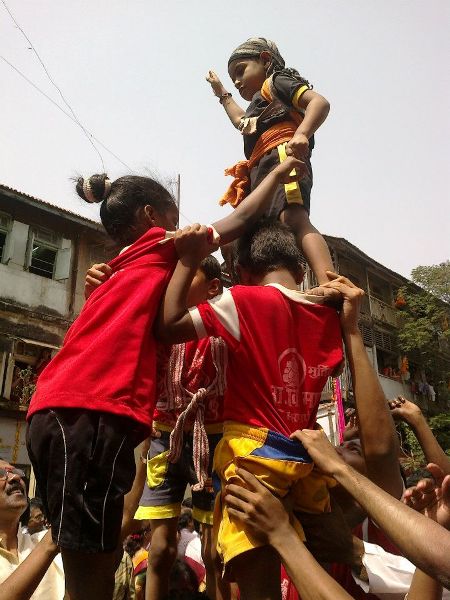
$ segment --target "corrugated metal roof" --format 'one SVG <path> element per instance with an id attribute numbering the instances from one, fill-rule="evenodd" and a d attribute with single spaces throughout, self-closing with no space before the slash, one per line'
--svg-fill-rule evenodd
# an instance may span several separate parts
<path id="1" fill-rule="evenodd" d="M 345 239 L 346 238 L 332 236 L 324 234 L 324 238 L 328 241 L 332 242 L 333 241 L 338 242 L 347 247 L 347 249 L 352 251 L 362 259 L 373 266 L 388 273 L 392 276 L 401 280 L 405 283 L 410 281 L 409 279 L 398 273 L 392 270 L 378 262 L 366 254 L 357 247 Z"/>
<path id="2" fill-rule="evenodd" d="M 26 198 L 38 204 L 43 205 L 61 213 L 67 214 L 69 216 L 75 217 L 84 221 L 89 224 L 93 224 L 100 228 L 103 226 L 97 221 L 93 220 L 69 210 L 30 195 L 3 184 L 0 183 L 0 191 L 3 190 L 15 194 L 20 197 Z"/>

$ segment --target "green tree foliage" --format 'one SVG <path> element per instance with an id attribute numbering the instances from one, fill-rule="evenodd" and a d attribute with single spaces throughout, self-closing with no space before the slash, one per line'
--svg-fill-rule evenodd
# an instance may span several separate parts
<path id="1" fill-rule="evenodd" d="M 450 296 L 450 260 L 439 265 L 425 266 L 419 266 L 412 271 L 413 283 L 403 286 L 398 292 L 396 305 L 401 309 L 401 324 L 398 334 L 399 349 L 411 359 L 423 365 L 435 384 L 448 382 L 450 375 L 450 360 L 444 356 L 450 357 L 450 306 L 446 301 Z"/>
<path id="2" fill-rule="evenodd" d="M 450 303 L 450 260 L 437 265 L 425 266 L 419 266 L 412 270 L 411 276 L 413 281 L 418 285 L 438 298 L 447 303 Z"/>
<path id="3" fill-rule="evenodd" d="M 446 413 L 442 413 L 433 417 L 429 419 L 429 424 L 434 434 L 440 445 L 450 457 L 450 414 Z"/>
<path id="4" fill-rule="evenodd" d="M 422 449 L 411 427 L 404 422 L 397 423 L 397 428 L 400 432 L 402 448 L 408 457 L 403 463 L 408 470 L 414 471 L 425 468 L 427 462 Z M 429 425 L 442 449 L 450 456 L 450 414 L 446 413 L 442 413 L 428 419 Z"/>
<path id="5" fill-rule="evenodd" d="M 444 301 L 450 296 L 450 261 L 437 265 L 433 265 L 429 267 L 416 267 L 412 272 L 414 283 L 407 284 L 398 290 L 397 303 L 401 309 L 401 325 L 398 335 L 399 348 L 406 354 L 414 358 L 421 357 L 420 362 L 428 369 L 435 371 L 435 367 L 442 367 L 436 359 L 437 352 L 449 352 L 450 330 L 450 305 Z"/>

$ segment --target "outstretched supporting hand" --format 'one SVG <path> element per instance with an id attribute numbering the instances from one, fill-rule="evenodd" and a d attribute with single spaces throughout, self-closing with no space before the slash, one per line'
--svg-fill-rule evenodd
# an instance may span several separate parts
<path id="1" fill-rule="evenodd" d="M 255 538 L 264 544 L 276 545 L 284 536 L 287 530 L 291 528 L 288 515 L 281 501 L 272 494 L 254 475 L 243 468 L 239 468 L 236 472 L 242 481 L 242 485 L 231 483 L 226 486 L 224 501 L 227 505 L 230 516 L 243 524 Z"/>
<path id="2" fill-rule="evenodd" d="M 393 400 L 389 401 L 389 406 L 394 420 L 404 421 L 407 423 L 412 424 L 416 422 L 422 415 L 422 411 L 418 405 L 408 400 L 402 396 L 399 396 Z"/>
<path id="3" fill-rule="evenodd" d="M 354 285 L 348 278 L 331 271 L 326 272 L 329 282 L 324 284 L 320 287 L 333 289 L 341 293 L 343 299 L 343 303 L 340 315 L 341 326 L 344 333 L 358 332 L 358 321 L 362 300 L 365 294 L 363 290 Z"/>
<path id="4" fill-rule="evenodd" d="M 407 505 L 416 510 L 423 513 L 427 517 L 432 519 L 447 529 L 450 529 L 450 475 L 445 476 L 444 471 L 436 464 L 431 463 L 427 465 L 427 469 L 433 477 L 420 480 L 416 486 L 407 489 L 404 493 L 403 498 L 403 502 Z"/>
<path id="5" fill-rule="evenodd" d="M 295 439 L 301 443 L 307 451 L 318 469 L 324 474 L 330 476 L 334 476 L 341 468 L 346 466 L 346 464 L 337 452 L 330 442 L 325 433 L 322 429 L 313 430 L 307 429 L 294 431 L 291 435 L 291 439 Z"/>

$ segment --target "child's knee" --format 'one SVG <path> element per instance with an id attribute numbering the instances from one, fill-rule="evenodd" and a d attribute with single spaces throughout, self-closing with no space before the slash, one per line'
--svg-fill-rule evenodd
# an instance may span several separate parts
<path id="1" fill-rule="evenodd" d="M 310 223 L 308 212 L 306 210 L 302 205 L 296 204 L 291 204 L 284 209 L 280 215 L 280 221 L 288 225 L 293 229 L 296 227 L 303 226 Z"/>
<path id="2" fill-rule="evenodd" d="M 153 568 L 159 570 L 163 569 L 169 571 L 177 556 L 177 546 L 176 539 L 171 539 L 167 537 L 158 536 L 156 539 L 152 539 L 150 552 L 149 555 L 149 562 Z"/>

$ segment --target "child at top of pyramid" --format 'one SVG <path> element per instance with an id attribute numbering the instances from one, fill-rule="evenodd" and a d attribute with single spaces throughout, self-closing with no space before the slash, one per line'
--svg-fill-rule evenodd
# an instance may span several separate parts
<path id="1" fill-rule="evenodd" d="M 209 71 L 207 79 L 234 126 L 240 131 L 244 139 L 244 152 L 247 159 L 224 171 L 236 178 L 221 200 L 221 204 L 229 203 L 236 207 L 274 167 L 288 155 L 292 155 L 304 162 L 303 177 L 300 182 L 279 187 L 265 216 L 277 218 L 289 225 L 294 232 L 298 244 L 320 283 L 327 283 L 326 270 L 332 270 L 332 262 L 325 240 L 309 220 L 310 196 L 312 185 L 311 152 L 314 146 L 314 134 L 327 117 L 329 110 L 329 103 L 324 97 L 312 90 L 312 85 L 294 69 L 285 67 L 285 62 L 274 42 L 261 37 L 253 37 L 240 45 L 232 52 L 228 62 L 228 72 L 241 97 L 250 103 L 245 111 L 237 104 L 213 71 Z"/>

